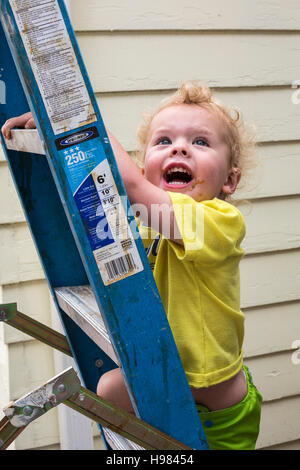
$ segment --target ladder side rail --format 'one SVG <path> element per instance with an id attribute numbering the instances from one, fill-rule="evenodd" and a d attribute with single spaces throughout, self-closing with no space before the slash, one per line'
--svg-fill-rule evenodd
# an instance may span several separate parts
<path id="1" fill-rule="evenodd" d="M 95 390 L 100 374 L 115 367 L 114 363 L 59 307 L 54 290 L 56 286 L 84 284 L 88 283 L 87 276 L 64 211 L 46 159 L 35 154 L 25 153 L 7 149 L 2 133 L 0 131 L 0 137 L 5 156 L 27 221 L 54 302 L 68 342 L 77 365 L 83 383 L 91 390 Z M 3 76 L 6 86 L 6 104 L 0 104 L 0 128 L 10 117 L 28 112 L 29 108 L 28 102 L 0 20 L 0 63 L 3 68 Z M 101 371 L 95 365 L 95 361 L 101 359 L 103 363 Z M 99 426 L 103 441 L 107 445 L 101 426 Z M 49 220 L 53 220 L 52 224 L 49 228 Z"/>
<path id="2" fill-rule="evenodd" d="M 73 237 L 70 231 L 68 222 L 60 200 L 46 159 L 30 153 L 23 154 L 6 148 L 2 133 L 0 133 L 4 151 L 26 218 L 36 248 L 54 301 L 59 314 L 70 346 L 75 359 L 80 364 L 79 368 L 81 372 L 83 381 L 89 389 L 95 390 L 99 378 L 94 375 L 94 361 L 98 358 L 104 359 L 104 370 L 109 370 L 116 365 L 105 355 L 59 307 L 54 290 L 57 286 L 88 284 L 88 279 Z M 5 122 L 7 118 L 20 110 L 26 110 L 26 98 L 11 57 L 7 47 L 0 48 L 1 62 L 5 63 L 5 72 L 11 76 L 15 76 L 15 80 L 7 80 L 7 102 L 5 106 L 1 105 L 1 119 L 0 126 Z M 14 95 L 18 95 L 20 104 L 14 109 Z M 1 43 L 5 45 L 6 41 L 0 26 L 0 35 Z M 49 226 L 49 220 L 54 222 Z"/>

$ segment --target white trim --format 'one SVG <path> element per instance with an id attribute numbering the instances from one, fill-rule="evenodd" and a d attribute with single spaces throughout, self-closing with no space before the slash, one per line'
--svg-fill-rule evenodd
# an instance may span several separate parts
<path id="1" fill-rule="evenodd" d="M 58 406 L 58 413 L 59 429 L 61 450 L 94 450 L 92 427 L 92 421 L 79 413 L 62 404 Z M 78 371 L 74 360 L 68 356 L 54 349 L 54 356 L 55 374 L 59 373 L 71 366 L 77 371 Z M 50 297 L 52 324 L 53 329 L 62 333 L 64 333 L 52 298 Z"/>

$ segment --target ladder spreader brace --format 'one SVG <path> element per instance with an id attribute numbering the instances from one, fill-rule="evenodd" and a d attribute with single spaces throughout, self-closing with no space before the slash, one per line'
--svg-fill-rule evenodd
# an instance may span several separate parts
<path id="1" fill-rule="evenodd" d="M 2 76 L 6 86 L 6 103 L 0 103 L 0 129 L 6 120 L 31 110 L 37 126 L 37 132 L 23 131 L 23 142 L 20 148 L 12 146 L 0 136 L 6 158 L 59 316 L 82 383 L 88 390 L 96 391 L 100 369 L 95 367 L 95 360 L 102 360 L 101 373 L 120 367 L 136 416 L 194 450 L 208 450 L 208 444 L 148 260 L 135 221 L 98 106 L 65 5 L 63 0 L 49 0 L 46 4 L 37 0 L 0 0 L 0 64 Z M 25 318 L 19 312 L 14 318 L 15 324 L 26 324 Z M 99 426 L 106 445 L 105 429 Z M 48 335 L 49 331 L 44 331 L 38 339 Z M 63 338 L 56 336 L 51 339 L 59 342 Z M 32 134 L 36 145 L 31 147 Z"/>
<path id="2" fill-rule="evenodd" d="M 72 353 L 67 340 L 65 336 L 28 316 L 18 311 L 16 303 L 12 303 L 8 304 L 0 304 L 0 320 L 13 327 L 29 335 L 55 349 L 67 355 L 72 357 Z"/>
<path id="3" fill-rule="evenodd" d="M 191 448 L 179 442 L 137 418 L 110 404 L 82 386 L 74 368 L 70 368 L 54 377 L 45 384 L 22 398 L 7 406 L 4 410 L 5 417 L 0 422 L 0 449 L 6 449 L 11 443 L 24 429 L 30 423 L 45 413 L 50 409 L 62 403 L 135 443 L 144 449 L 173 450 L 187 450 Z M 47 326 L 18 311 L 16 302 L 8 304 L 0 304 L 0 321 L 13 327 L 29 335 L 51 347 L 70 356 L 72 354 L 65 336 Z"/>
<path id="4" fill-rule="evenodd" d="M 142 449 L 153 450 L 191 450 L 191 448 L 179 442 L 137 418 L 110 404 L 82 386 L 74 369 L 70 367 L 27 395 L 15 401 L 4 408 L 5 417 L 0 422 L 0 450 L 6 449 L 21 432 L 33 421 L 43 415 L 48 411 L 62 403 L 105 427 L 114 431 L 139 445 Z"/>

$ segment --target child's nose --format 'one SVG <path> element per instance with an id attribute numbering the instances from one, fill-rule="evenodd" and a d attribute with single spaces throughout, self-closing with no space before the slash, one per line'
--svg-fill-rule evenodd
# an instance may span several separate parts
<path id="1" fill-rule="evenodd" d="M 188 155 L 188 152 L 186 148 L 187 147 L 181 146 L 176 146 L 176 147 L 172 149 L 171 154 L 173 156 L 181 155 L 185 157 L 189 156 Z"/>

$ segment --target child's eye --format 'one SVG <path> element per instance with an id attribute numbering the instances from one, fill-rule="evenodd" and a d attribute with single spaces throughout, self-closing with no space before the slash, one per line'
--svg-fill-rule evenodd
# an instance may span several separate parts
<path id="1" fill-rule="evenodd" d="M 201 146 L 209 146 L 208 142 L 205 139 L 201 138 L 196 138 L 193 143 L 194 144 Z"/>
<path id="2" fill-rule="evenodd" d="M 171 140 L 170 139 L 166 137 L 164 137 L 160 138 L 157 142 L 157 145 L 167 145 L 171 144 Z"/>

